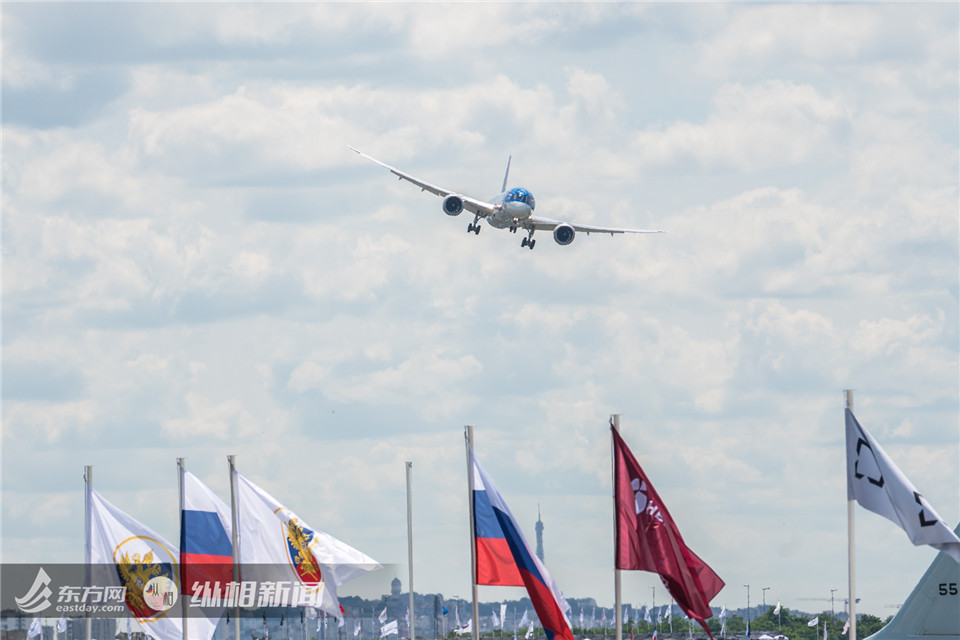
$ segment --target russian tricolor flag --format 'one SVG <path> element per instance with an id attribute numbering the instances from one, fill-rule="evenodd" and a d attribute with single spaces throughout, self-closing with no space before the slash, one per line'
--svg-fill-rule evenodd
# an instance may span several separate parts
<path id="1" fill-rule="evenodd" d="M 181 515 L 180 556 L 181 572 L 181 590 L 192 595 L 202 593 L 205 584 L 209 590 L 218 581 L 222 590 L 227 583 L 233 581 L 232 525 L 230 511 L 226 504 L 193 474 L 183 469 L 182 474 L 183 508 Z"/>
<path id="2" fill-rule="evenodd" d="M 504 500 L 470 449 L 473 472 L 473 497 L 475 530 L 474 534 L 477 553 L 477 584 L 516 585 L 525 586 L 548 640 L 574 640 L 565 615 L 570 609 L 549 573 L 532 551 Z M 483 578 L 503 581 L 483 582 Z"/>

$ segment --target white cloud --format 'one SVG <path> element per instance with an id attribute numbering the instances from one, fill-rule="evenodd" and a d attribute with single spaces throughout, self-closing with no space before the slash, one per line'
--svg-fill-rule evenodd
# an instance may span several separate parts
<path id="1" fill-rule="evenodd" d="M 716 94 L 711 114 L 705 123 L 675 122 L 660 129 L 638 131 L 632 138 L 631 151 L 639 160 L 641 166 L 659 166 L 690 160 L 709 168 L 732 168 L 743 171 L 757 171 L 771 165 L 793 165 L 825 158 L 832 162 L 839 150 L 838 133 L 848 126 L 849 113 L 839 101 L 824 97 L 811 85 L 772 80 L 758 86 L 725 85 Z"/>

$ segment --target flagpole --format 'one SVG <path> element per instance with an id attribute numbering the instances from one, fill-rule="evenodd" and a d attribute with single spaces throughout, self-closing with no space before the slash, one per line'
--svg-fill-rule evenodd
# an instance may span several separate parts
<path id="1" fill-rule="evenodd" d="M 227 455 L 230 478 L 231 499 L 232 539 L 233 567 L 233 580 L 238 586 L 240 582 L 239 565 L 239 533 L 237 487 L 236 478 L 235 459 L 236 455 Z M 234 640 L 240 640 L 240 619 L 239 594 L 234 592 L 233 596 L 235 601 L 234 620 Z"/>
<path id="2" fill-rule="evenodd" d="M 616 567 L 616 560 L 617 548 L 614 549 L 615 559 L 615 626 L 615 640 L 622 640 L 622 608 L 621 601 L 622 597 L 621 588 L 621 570 Z M 617 518 L 617 513 L 618 507 L 616 499 L 616 486 L 617 488 L 615 465 L 615 453 L 613 449 L 613 443 L 611 442 L 612 495 L 614 524 L 615 546 L 616 547 L 618 531 Z M 614 429 L 619 433 L 620 421 L 620 414 L 611 414 L 611 423 Z"/>
<path id="3" fill-rule="evenodd" d="M 84 481 L 85 479 L 85 529 L 84 533 L 85 543 L 85 570 L 87 586 L 91 586 L 91 560 L 92 552 L 91 545 L 92 541 L 91 530 L 91 498 L 93 470 L 93 465 L 85 466 Z M 85 640 L 91 640 L 92 634 L 92 620 L 89 612 L 87 612 L 85 622 Z"/>
<path id="4" fill-rule="evenodd" d="M 415 616 L 413 574 L 413 553 L 412 530 L 412 504 L 411 485 L 412 461 L 405 461 L 406 471 L 407 507 L 408 549 L 409 581 L 409 606 L 410 612 L 409 628 L 410 640 L 415 640 Z"/>
<path id="5" fill-rule="evenodd" d="M 472 576 L 471 580 L 472 594 L 472 608 L 471 635 L 473 640 L 479 640 L 478 599 L 477 572 L 477 563 L 475 543 L 475 517 L 473 501 L 474 490 L 473 473 L 473 466 L 471 456 L 473 445 L 473 438 L 472 425 L 465 425 L 465 437 L 468 478 L 468 499 L 470 518 L 470 540 Z"/>
<path id="6" fill-rule="evenodd" d="M 854 515 L 855 499 L 849 499 L 848 495 L 847 507 L 848 527 L 848 595 L 849 601 L 848 618 L 850 624 L 848 640 L 857 640 L 855 584 L 855 580 Z M 852 412 L 854 406 L 853 389 L 844 390 L 846 405 L 846 409 Z"/>
<path id="7" fill-rule="evenodd" d="M 177 458 L 178 474 L 179 513 L 181 536 L 179 543 L 181 555 L 183 552 L 184 541 L 183 534 L 184 484 L 185 458 Z M 186 612 L 186 598 L 180 598 L 181 610 L 182 636 L 183 640 L 188 640 L 188 624 Z M 180 589 L 181 595 L 184 591 L 183 576 L 184 572 L 182 561 L 179 568 L 181 581 Z"/>

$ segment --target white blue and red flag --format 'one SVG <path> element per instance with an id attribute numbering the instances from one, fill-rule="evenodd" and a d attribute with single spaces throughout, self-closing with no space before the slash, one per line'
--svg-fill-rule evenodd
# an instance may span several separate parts
<path id="1" fill-rule="evenodd" d="M 487 536 L 486 540 L 504 540 L 513 562 L 513 568 L 521 578 L 521 584 L 525 586 L 548 640 L 575 640 L 565 616 L 570 609 L 549 573 L 533 552 L 523 535 L 515 519 L 495 486 L 485 472 L 471 449 L 470 454 L 473 472 L 473 489 L 474 517 L 476 525 L 475 537 L 482 532 Z M 477 512 L 478 505 L 489 509 L 481 528 Z M 482 583 L 478 580 L 477 584 L 513 584 L 517 583 Z M 480 572 L 480 557 L 478 552 L 478 577 Z M 499 568 L 507 569 L 505 559 Z M 488 518 L 491 512 L 494 519 Z"/>
<path id="2" fill-rule="evenodd" d="M 199 594 L 204 586 L 218 582 L 224 586 L 233 581 L 232 521 L 229 507 L 192 473 L 182 469 L 183 509 L 181 515 L 180 548 L 180 567 L 184 592 L 192 595 Z"/>

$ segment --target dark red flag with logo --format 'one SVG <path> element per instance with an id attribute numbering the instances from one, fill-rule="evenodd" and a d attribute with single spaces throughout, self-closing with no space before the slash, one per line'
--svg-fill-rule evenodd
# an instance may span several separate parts
<path id="1" fill-rule="evenodd" d="M 613 437 L 616 516 L 615 563 L 616 569 L 649 571 L 659 574 L 668 591 L 687 616 L 698 621 L 712 639 L 711 633 L 705 621 L 711 617 L 710 600 L 723 588 L 724 583 L 707 564 L 687 548 L 672 518 L 644 472 L 616 430 L 611 426 Z"/>

